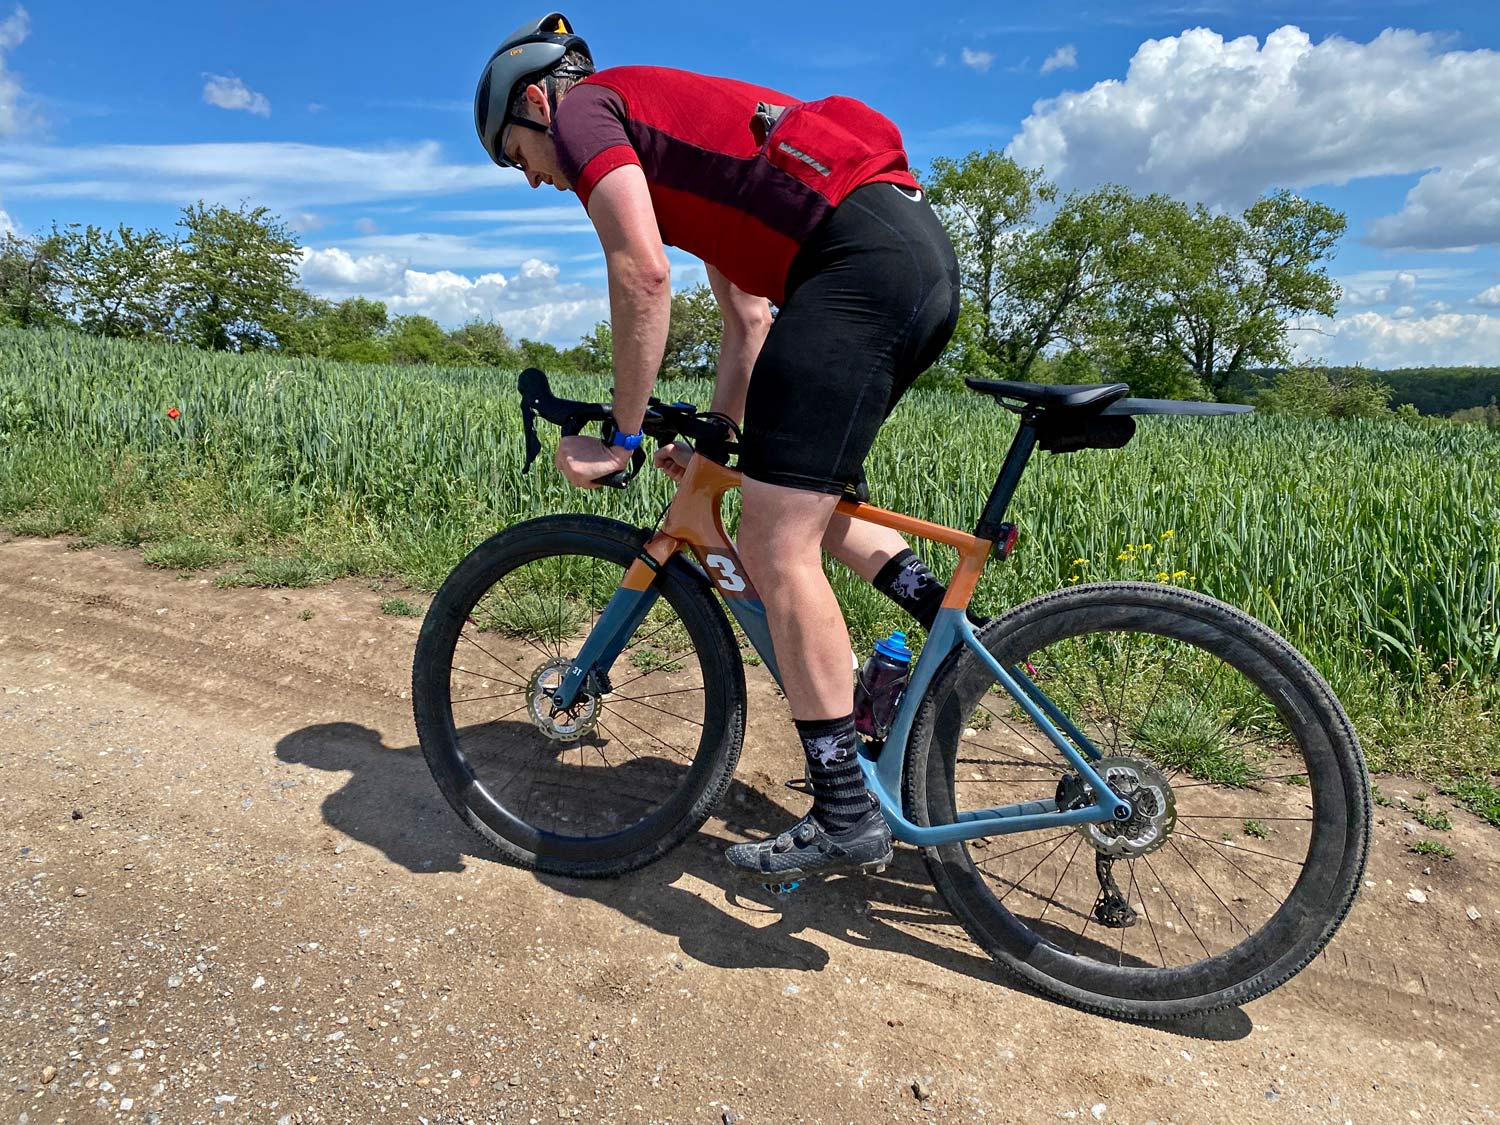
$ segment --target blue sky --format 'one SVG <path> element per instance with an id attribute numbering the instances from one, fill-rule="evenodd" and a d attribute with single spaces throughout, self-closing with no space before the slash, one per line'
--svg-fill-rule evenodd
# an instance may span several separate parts
<path id="1" fill-rule="evenodd" d="M 1272 188 L 1287 187 L 1345 210 L 1351 223 L 1332 270 L 1346 290 L 1338 318 L 1297 332 L 1305 356 L 1380 366 L 1500 362 L 1500 22 L 1494 3 L 1320 2 L 1101 3 L 1080 7 L 933 2 L 722 5 L 587 2 L 565 9 L 601 64 L 675 65 L 760 82 L 802 98 L 843 92 L 871 103 L 901 126 L 915 165 L 981 148 L 1004 149 L 1074 190 L 1110 180 L 1236 210 Z M 527 189 L 520 175 L 491 166 L 472 133 L 471 98 L 481 65 L 506 32 L 543 9 L 443 3 L 115 3 L 0 0 L 0 225 L 28 231 L 67 222 L 167 227 L 190 200 L 266 203 L 287 220 L 307 247 L 303 283 L 332 298 L 360 293 L 449 324 L 496 318 L 513 333 L 570 344 L 607 313 L 602 255 L 574 196 Z M 702 280 L 701 267 L 674 254 L 676 284 Z"/>

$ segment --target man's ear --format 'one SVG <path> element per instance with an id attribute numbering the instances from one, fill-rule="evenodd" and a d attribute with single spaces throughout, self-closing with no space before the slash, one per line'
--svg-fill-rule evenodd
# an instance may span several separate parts
<path id="1" fill-rule="evenodd" d="M 526 90 L 527 100 L 532 109 L 534 114 L 542 124 L 550 126 L 551 122 L 551 107 L 548 99 L 541 87 L 535 84 L 530 84 Z"/>

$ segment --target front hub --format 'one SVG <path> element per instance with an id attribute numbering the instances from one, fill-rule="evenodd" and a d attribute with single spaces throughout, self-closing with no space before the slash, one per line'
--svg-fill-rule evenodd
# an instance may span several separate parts
<path id="1" fill-rule="evenodd" d="M 597 723 L 600 707 L 599 696 L 585 690 L 578 693 L 571 707 L 564 709 L 555 706 L 554 699 L 573 663 L 564 657 L 548 661 L 533 672 L 528 685 L 528 712 L 532 721 L 548 739 L 563 742 L 576 742 L 593 731 Z"/>

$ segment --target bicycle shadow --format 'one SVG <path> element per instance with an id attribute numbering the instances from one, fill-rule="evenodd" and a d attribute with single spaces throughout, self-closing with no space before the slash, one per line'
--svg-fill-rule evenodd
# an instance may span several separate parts
<path id="1" fill-rule="evenodd" d="M 782 902 L 727 868 L 722 850 L 739 839 L 762 837 L 784 828 L 794 813 L 736 778 L 732 780 L 714 820 L 658 862 L 617 879 L 578 879 L 533 872 L 537 881 L 561 894 L 592 900 L 677 941 L 681 951 L 699 962 L 723 969 L 782 968 L 816 973 L 829 965 L 828 950 L 803 934 L 819 933 L 860 948 L 913 957 L 989 984 L 1032 992 L 986 957 L 964 950 L 968 941 L 931 886 L 918 851 L 899 845 L 892 865 L 880 876 L 832 879 L 807 886 Z M 297 729 L 276 742 L 275 755 L 284 762 L 350 774 L 344 786 L 324 799 L 320 810 L 328 826 L 377 850 L 412 873 L 462 872 L 471 860 L 505 862 L 463 827 L 436 787 L 419 746 L 389 747 L 379 732 L 356 722 L 333 722 Z M 1146 1027 L 1204 1039 L 1226 1040 L 1246 1037 L 1252 1024 L 1241 1008 Z M 610 772 L 615 777 L 629 765 L 622 762 Z M 719 822 L 734 836 L 720 835 Z"/>

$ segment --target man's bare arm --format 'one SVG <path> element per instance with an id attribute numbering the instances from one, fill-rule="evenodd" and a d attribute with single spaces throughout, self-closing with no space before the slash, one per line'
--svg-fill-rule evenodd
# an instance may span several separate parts
<path id="1" fill-rule="evenodd" d="M 742 422 L 750 377 L 755 363 L 772 323 L 769 304 L 764 298 L 754 297 L 735 286 L 716 268 L 707 266 L 708 279 L 721 311 L 723 330 L 712 409 L 727 415 L 737 423 Z"/>
<path id="2" fill-rule="evenodd" d="M 641 426 L 648 399 L 664 355 L 671 304 L 670 271 L 644 174 L 638 165 L 625 165 L 608 173 L 591 192 L 588 210 L 606 256 L 611 313 L 615 386 L 614 411 L 617 424 L 626 433 L 636 432 Z"/>

